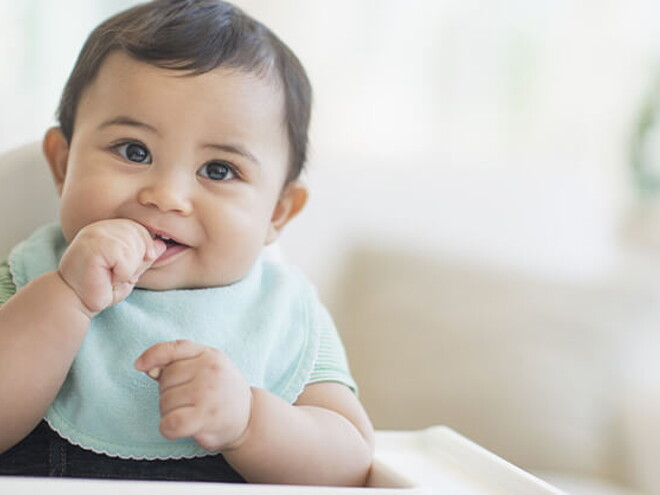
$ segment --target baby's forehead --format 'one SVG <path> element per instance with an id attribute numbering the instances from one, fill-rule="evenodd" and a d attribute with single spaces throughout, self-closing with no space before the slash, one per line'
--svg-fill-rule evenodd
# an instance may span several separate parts
<path id="1" fill-rule="evenodd" d="M 97 77 L 83 95 L 78 110 L 76 128 L 88 137 L 96 136 L 103 139 L 135 138 L 164 151 L 192 146 L 196 149 L 237 147 L 248 151 L 244 155 L 257 158 L 257 162 L 288 160 L 290 148 L 288 129 L 285 123 L 284 93 L 279 85 L 258 75 L 246 73 L 237 69 L 221 67 L 199 74 L 163 68 L 137 60 L 125 54 L 115 52 L 102 66 Z"/>
<path id="2" fill-rule="evenodd" d="M 123 51 L 115 50 L 107 55 L 100 64 L 96 77 L 90 81 L 89 86 L 101 78 L 113 77 L 113 79 L 145 74 L 158 74 L 167 79 L 172 79 L 194 83 L 201 78 L 212 78 L 218 87 L 230 85 L 237 89 L 243 87 L 246 91 L 253 90 L 258 87 L 267 88 L 273 95 L 284 101 L 285 97 L 285 88 L 280 74 L 274 69 L 267 70 L 224 64 L 202 71 L 176 68 L 176 62 L 157 62 L 140 60 Z"/>

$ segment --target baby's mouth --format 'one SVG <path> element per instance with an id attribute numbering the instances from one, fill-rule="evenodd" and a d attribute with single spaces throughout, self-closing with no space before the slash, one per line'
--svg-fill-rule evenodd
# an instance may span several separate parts
<path id="1" fill-rule="evenodd" d="M 151 232 L 150 233 L 152 239 L 159 239 L 164 242 L 167 246 L 182 245 L 182 244 L 169 237 Z"/>
<path id="2" fill-rule="evenodd" d="M 166 248 L 160 256 L 156 262 L 162 262 L 188 249 L 190 246 L 184 244 L 164 234 L 155 232 L 150 230 L 149 232 L 152 239 L 162 241 L 165 245 Z"/>

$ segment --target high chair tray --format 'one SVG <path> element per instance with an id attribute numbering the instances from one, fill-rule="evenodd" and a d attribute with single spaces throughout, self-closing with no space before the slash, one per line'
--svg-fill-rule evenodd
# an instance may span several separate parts
<path id="1" fill-rule="evenodd" d="M 377 461 L 387 468 L 395 470 L 398 476 L 412 481 L 415 486 L 423 486 L 431 489 L 431 493 L 445 495 L 567 495 L 566 493 L 510 463 L 447 427 L 443 426 L 435 426 L 424 430 L 414 431 L 381 431 L 377 433 Z"/>
<path id="2" fill-rule="evenodd" d="M 450 429 L 445 427 L 434 427 L 425 430 L 415 431 L 377 431 L 376 457 L 367 488 L 342 488 L 307 486 L 262 485 L 102 480 L 83 480 L 77 479 L 0 477 L 0 494 L 5 495 L 116 495 L 171 495 L 183 493 L 193 495 L 288 495 L 374 495 L 381 493 L 388 495 L 502 495 L 506 494 L 545 495 L 559 495 L 564 493 L 516 467 Z"/>

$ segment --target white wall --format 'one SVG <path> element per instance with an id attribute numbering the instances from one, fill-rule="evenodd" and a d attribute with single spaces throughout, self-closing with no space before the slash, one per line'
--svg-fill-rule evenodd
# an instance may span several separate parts
<path id="1" fill-rule="evenodd" d="M 456 253 L 513 268 L 564 277 L 598 277 L 618 263 L 617 237 L 629 194 L 627 144 L 637 112 L 650 83 L 659 56 L 660 6 L 654 0 L 516 0 L 408 0 L 242 0 L 235 2 L 271 26 L 300 55 L 314 83 L 316 95 L 309 179 L 313 203 L 282 240 L 292 260 L 302 265 L 327 292 L 345 252 L 362 243 L 391 243 L 415 250 Z M 129 0 L 0 0 L 0 89 L 4 95 L 0 123 L 0 152 L 40 136 L 52 122 L 58 96 L 79 48 L 90 29 L 109 14 L 137 2 Z"/>

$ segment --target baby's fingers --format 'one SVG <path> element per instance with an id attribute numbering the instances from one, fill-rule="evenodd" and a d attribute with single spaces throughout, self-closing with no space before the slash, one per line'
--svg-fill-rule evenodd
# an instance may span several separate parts
<path id="1" fill-rule="evenodd" d="M 152 239 L 146 251 L 144 259 L 146 267 L 145 270 L 150 266 L 165 252 L 167 248 L 166 243 L 159 239 Z"/>
<path id="2" fill-rule="evenodd" d="M 201 431 L 204 425 L 202 418 L 194 406 L 182 406 L 164 415 L 161 420 L 159 428 L 162 435 L 166 438 L 170 440 L 181 438 L 193 437 Z"/>
<path id="3" fill-rule="evenodd" d="M 114 286 L 127 283 L 132 285 L 136 284 L 143 273 L 147 271 L 166 249 L 165 243 L 159 240 L 153 240 L 148 237 L 148 243 L 143 249 L 136 252 L 129 251 L 130 254 L 126 255 L 117 261 L 112 268 L 112 281 Z"/>
<path id="4" fill-rule="evenodd" d="M 203 345 L 187 340 L 177 340 L 158 343 L 146 350 L 135 362 L 135 368 L 139 371 L 145 372 L 154 379 L 158 379 L 159 371 L 166 366 L 176 361 L 195 358 L 202 354 L 207 349 Z"/>
<path id="5" fill-rule="evenodd" d="M 112 292 L 112 299 L 113 297 L 112 306 L 124 300 L 133 291 L 134 283 L 124 282 L 122 283 L 118 283 L 113 285 Z"/>
<path id="6" fill-rule="evenodd" d="M 159 428 L 161 434 L 166 438 L 170 440 L 175 440 L 181 438 L 192 438 L 203 448 L 210 451 L 219 450 L 216 434 L 206 431 L 204 418 L 196 407 L 181 407 L 165 415 L 161 420 Z"/>
<path id="7" fill-rule="evenodd" d="M 166 244 L 160 240 L 150 240 L 150 243 L 147 247 L 146 251 L 138 267 L 133 276 L 131 282 L 135 284 L 138 281 L 139 277 L 147 271 L 167 249 Z"/>
<path id="8" fill-rule="evenodd" d="M 125 259 L 117 262 L 111 267 L 112 277 L 112 284 L 114 288 L 126 283 L 134 285 L 139 277 L 140 271 L 140 267 L 136 267 L 134 262 L 129 262 Z"/>

